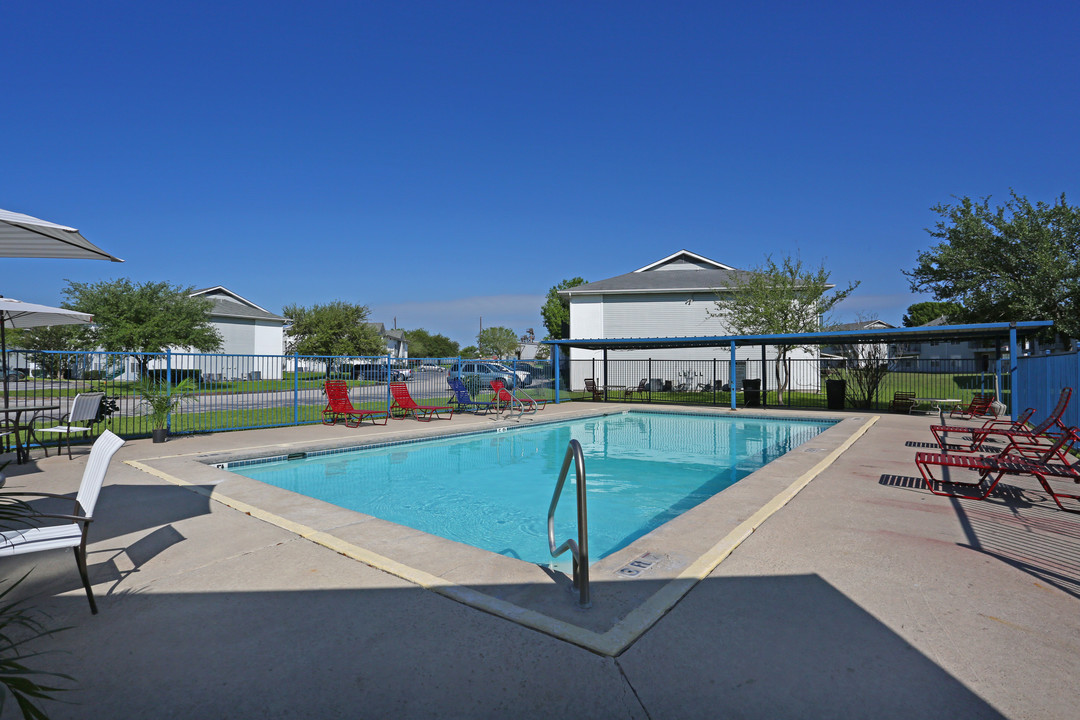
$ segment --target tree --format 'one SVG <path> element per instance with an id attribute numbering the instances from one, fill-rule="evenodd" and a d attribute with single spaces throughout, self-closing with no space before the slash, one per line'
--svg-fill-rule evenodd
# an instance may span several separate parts
<path id="1" fill-rule="evenodd" d="M 317 304 L 310 307 L 290 305 L 283 308 L 283 315 L 292 321 L 286 329 L 289 351 L 305 355 L 340 356 L 370 356 L 386 354 L 386 345 L 375 327 L 368 322 L 369 307 L 338 300 L 324 305 Z"/>
<path id="2" fill-rule="evenodd" d="M 1055 331 L 1070 338 L 1080 337 L 1080 208 L 1068 206 L 1064 193 L 1053 206 L 1042 202 L 1033 205 L 1024 197 L 1012 192 L 1009 200 L 1002 206 L 991 208 L 987 197 L 978 202 L 963 196 L 957 205 L 939 204 L 931 209 L 942 217 L 928 233 L 941 241 L 918 255 L 916 266 L 907 274 L 913 291 L 930 291 L 937 300 L 959 303 L 961 310 L 953 320 L 960 322 L 1004 322 L 1034 320 L 1053 320 Z"/>
<path id="3" fill-rule="evenodd" d="M 440 334 L 432 334 L 421 328 L 416 330 L 406 331 L 406 339 L 409 345 L 409 356 L 419 358 L 443 358 L 456 356 L 459 351 L 459 344 Z"/>
<path id="4" fill-rule="evenodd" d="M 823 264 L 815 271 L 804 267 L 801 258 L 787 256 L 778 264 L 768 255 L 764 264 L 743 276 L 736 276 L 730 289 L 717 293 L 714 309 L 708 312 L 708 316 L 722 319 L 733 334 L 743 335 L 772 334 L 788 334 L 814 332 L 829 324 L 826 317 L 833 307 L 849 295 L 859 285 L 858 281 L 829 295 L 833 288 Z M 790 378 L 789 352 L 806 345 L 795 343 L 776 345 L 777 357 L 775 372 L 778 401 L 782 406 Z"/>
<path id="5" fill-rule="evenodd" d="M 209 299 L 190 296 L 192 289 L 161 282 L 134 283 L 127 278 L 113 281 L 103 281 L 91 284 L 69 281 L 63 293 L 67 300 L 64 307 L 92 314 L 95 320 L 91 335 L 95 344 L 107 351 L 133 353 L 144 377 L 151 357 L 144 353 L 163 353 L 169 346 L 205 352 L 220 350 L 222 338 L 211 322 L 210 313 L 214 305 Z"/>
<path id="6" fill-rule="evenodd" d="M 845 358 L 847 385 L 846 394 L 852 406 L 857 408 L 870 409 L 875 399 L 879 387 L 889 371 L 889 355 L 887 343 L 852 343 L 840 346 L 840 354 Z M 858 315 L 858 323 L 866 323 L 878 318 Z"/>
<path id="7" fill-rule="evenodd" d="M 561 290 L 566 290 L 586 283 L 581 277 L 575 277 L 571 279 L 565 279 L 548 290 L 545 303 L 541 308 L 541 313 L 544 324 L 548 331 L 547 339 L 564 339 L 569 338 L 570 328 L 570 322 L 569 299 L 557 293 Z"/>
<path id="8" fill-rule="evenodd" d="M 944 317 L 951 322 L 953 318 L 961 315 L 964 311 L 957 303 L 928 301 L 910 305 L 902 320 L 902 326 L 907 327 L 915 327 L 924 325 L 940 317 Z"/>
<path id="9" fill-rule="evenodd" d="M 28 358 L 42 368 L 47 376 L 60 379 L 73 358 L 69 353 L 93 347 L 92 330 L 86 325 L 58 325 L 23 329 L 17 343 L 28 351 Z"/>
<path id="10" fill-rule="evenodd" d="M 479 349 L 475 346 L 466 346 L 460 350 L 459 354 L 461 358 L 472 359 L 479 358 L 480 354 Z"/>
<path id="11" fill-rule="evenodd" d="M 509 328 L 498 326 L 483 328 L 477 336 L 480 357 L 493 357 L 504 358 L 514 355 L 519 344 L 517 335 Z"/>

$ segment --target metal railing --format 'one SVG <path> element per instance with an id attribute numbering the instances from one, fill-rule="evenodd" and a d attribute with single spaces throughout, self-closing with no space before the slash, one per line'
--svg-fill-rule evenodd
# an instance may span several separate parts
<path id="1" fill-rule="evenodd" d="M 586 478 L 583 453 L 580 443 L 572 439 L 569 443 L 549 508 L 547 520 L 549 548 L 553 558 L 558 557 L 569 549 L 573 558 L 573 588 L 579 592 L 579 606 L 583 608 L 591 608 L 589 570 L 586 487 Z M 576 474 L 577 524 L 578 536 L 577 543 L 572 539 L 568 539 L 557 547 L 555 541 L 554 516 L 571 463 L 575 464 Z"/>
<path id="2" fill-rule="evenodd" d="M 828 381 L 843 381 L 843 408 L 862 410 L 888 410 L 896 392 L 913 392 L 920 397 L 955 398 L 962 402 L 969 402 L 975 394 L 998 393 L 1002 402 L 1012 407 L 1007 362 L 1002 362 L 1001 387 L 996 389 L 996 369 L 994 360 L 988 364 L 975 360 L 925 360 L 909 359 L 889 361 L 876 381 L 868 365 L 842 359 L 792 359 L 778 369 L 776 360 L 742 359 L 736 360 L 734 389 L 731 382 L 731 368 L 728 360 L 621 359 L 612 357 L 605 364 L 601 359 L 571 360 L 560 377 L 562 395 L 569 399 L 593 399 L 585 389 L 584 378 L 594 378 L 608 401 L 648 402 L 672 404 L 730 406 L 733 392 L 737 406 L 812 408 L 828 408 Z"/>
<path id="3" fill-rule="evenodd" d="M 404 379 L 417 402 L 445 405 L 452 395 L 446 380 L 457 363 L 470 361 L 460 358 L 409 358 L 345 356 L 239 355 L 212 353 L 131 353 L 16 350 L 9 352 L 7 393 L 11 405 L 55 404 L 57 417 L 66 413 L 75 396 L 82 392 L 105 392 L 104 414 L 86 437 L 90 443 L 105 427 L 126 438 L 150 436 L 152 429 L 147 403 L 140 398 L 137 389 L 142 380 L 174 384 L 190 379 L 194 391 L 172 411 L 167 424 L 172 435 L 321 423 L 326 400 L 323 390 L 325 380 L 344 379 L 348 384 L 353 405 L 365 409 L 385 409 L 390 401 L 389 382 Z M 551 400 L 555 399 L 554 374 L 550 361 L 498 360 L 531 396 Z M 494 396 L 487 376 L 464 377 L 478 400 L 490 400 Z"/>

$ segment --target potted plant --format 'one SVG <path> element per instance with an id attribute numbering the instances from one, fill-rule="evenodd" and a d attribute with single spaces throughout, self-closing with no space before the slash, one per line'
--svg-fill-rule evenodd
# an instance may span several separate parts
<path id="1" fill-rule="evenodd" d="M 153 442 L 158 443 L 166 441 L 168 433 L 167 425 L 170 414 L 186 399 L 193 399 L 195 388 L 191 378 L 187 378 L 172 386 L 167 380 L 157 381 L 146 379 L 140 381 L 134 388 L 135 392 L 147 405 L 149 411 L 147 415 L 151 423 Z"/>

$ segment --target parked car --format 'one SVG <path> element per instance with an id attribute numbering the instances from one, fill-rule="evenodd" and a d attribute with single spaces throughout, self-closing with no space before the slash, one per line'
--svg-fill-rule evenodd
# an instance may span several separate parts
<path id="1" fill-rule="evenodd" d="M 550 364 L 544 364 L 528 361 L 519 361 L 514 367 L 519 371 L 525 371 L 531 374 L 532 378 L 542 377 L 547 375 Z"/>
<path id="2" fill-rule="evenodd" d="M 490 361 L 463 361 L 459 364 L 455 362 L 449 370 L 448 377 L 454 377 L 474 375 L 479 375 L 482 384 L 486 386 L 493 380 L 498 379 L 502 380 L 505 386 L 512 388 L 518 385 L 526 387 L 532 383 L 531 374 L 523 370 L 518 370 L 515 375 L 514 371 L 501 363 Z"/>
<path id="3" fill-rule="evenodd" d="M 24 370 L 18 369 L 8 369 L 6 376 L 7 381 L 19 381 L 27 379 L 27 374 Z"/>
<path id="4" fill-rule="evenodd" d="M 387 382 L 387 366 L 384 364 L 355 364 L 351 366 L 352 379 L 365 380 L 379 382 Z M 390 372 L 390 381 L 403 381 L 411 379 L 412 375 L 412 369 L 405 367 L 391 367 Z"/>

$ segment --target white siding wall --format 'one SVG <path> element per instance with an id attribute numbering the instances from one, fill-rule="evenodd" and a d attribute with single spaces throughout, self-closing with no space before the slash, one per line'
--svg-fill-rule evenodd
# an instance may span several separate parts
<path id="1" fill-rule="evenodd" d="M 258 372 L 262 379 L 281 379 L 283 367 L 281 360 L 283 330 L 281 325 L 272 321 L 225 318 L 214 318 L 213 324 L 223 338 L 221 349 L 206 358 L 197 353 L 189 354 L 191 350 L 173 348 L 173 368 L 199 369 L 206 373 L 223 375 L 227 378 L 246 378 L 251 372 Z M 276 358 L 256 357 L 244 357 L 270 355 Z M 216 355 L 234 356 L 225 358 Z"/>
<path id="2" fill-rule="evenodd" d="M 723 336 L 730 332 L 722 318 L 709 317 L 709 312 L 715 310 L 715 294 L 711 293 L 647 294 L 628 296 L 571 296 L 571 338 L 641 338 Z M 727 383 L 730 348 L 726 347 L 712 348 L 654 349 L 608 352 L 609 360 L 660 360 L 725 361 L 717 371 Z M 571 389 L 584 389 L 584 379 L 595 375 L 600 383 L 605 383 L 601 363 L 603 351 L 571 349 Z M 673 363 L 658 363 L 650 371 L 647 364 L 624 369 L 632 374 L 652 372 L 651 377 L 677 384 L 680 380 L 678 367 Z M 761 360 L 761 346 L 739 346 L 736 351 L 736 360 Z M 799 373 L 798 389 L 817 390 L 819 386 L 818 373 Z M 789 356 L 794 359 L 817 359 L 817 351 L 794 350 Z M 759 363 L 754 363 L 747 371 L 746 378 L 759 378 Z M 613 375 L 611 382 L 615 384 L 631 384 L 637 381 Z M 776 349 L 770 345 L 766 350 L 766 359 L 776 359 Z M 597 360 L 595 365 L 576 361 Z M 775 382 L 770 376 L 768 386 Z"/>

